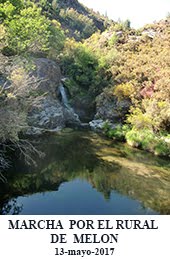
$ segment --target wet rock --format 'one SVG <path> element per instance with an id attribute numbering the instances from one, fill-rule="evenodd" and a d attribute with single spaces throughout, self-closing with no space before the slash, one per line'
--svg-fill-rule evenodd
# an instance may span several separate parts
<path id="1" fill-rule="evenodd" d="M 77 97 L 72 100 L 72 104 L 74 108 L 74 110 L 79 117 L 82 122 L 87 122 L 91 121 L 94 117 L 95 113 L 95 105 L 89 97 L 90 96 L 84 96 L 82 97 Z"/>
<path id="2" fill-rule="evenodd" d="M 69 108 L 65 107 L 64 110 L 64 114 L 65 122 L 68 127 L 75 127 L 81 124 L 79 117 L 74 111 L 72 108 Z"/>

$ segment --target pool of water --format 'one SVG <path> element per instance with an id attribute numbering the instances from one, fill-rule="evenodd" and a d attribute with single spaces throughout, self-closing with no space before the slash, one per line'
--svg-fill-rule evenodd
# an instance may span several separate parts
<path id="1" fill-rule="evenodd" d="M 88 214 L 111 215 L 164 214 L 170 214 L 170 161 L 167 159 L 158 158 L 149 153 L 130 148 L 126 145 L 109 140 L 91 132 L 78 132 L 70 130 L 62 133 L 37 139 L 33 141 L 37 148 L 45 153 L 43 158 L 34 157 L 37 166 L 28 166 L 21 160 L 15 160 L 12 168 L 6 173 L 7 183 L 0 183 L 0 214 L 47 215 L 83 215 Z"/>

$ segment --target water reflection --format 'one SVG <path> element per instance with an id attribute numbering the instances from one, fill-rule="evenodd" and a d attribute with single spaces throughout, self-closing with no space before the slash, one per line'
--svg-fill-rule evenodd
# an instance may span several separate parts
<path id="1" fill-rule="evenodd" d="M 67 132 L 55 136 L 50 136 L 45 139 L 39 139 L 36 144 L 46 155 L 44 159 L 37 159 L 37 168 L 28 167 L 21 162 L 23 161 L 17 161 L 12 169 L 5 174 L 8 179 L 8 184 L 0 183 L 0 214 L 103 214 L 170 214 L 170 165 L 169 161 L 163 159 L 157 158 L 150 154 L 132 149 L 122 144 L 116 144 L 93 133 L 77 132 Z"/>

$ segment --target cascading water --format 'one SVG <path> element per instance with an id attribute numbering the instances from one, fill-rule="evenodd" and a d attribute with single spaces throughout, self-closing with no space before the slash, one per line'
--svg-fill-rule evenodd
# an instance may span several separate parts
<path id="1" fill-rule="evenodd" d="M 77 122 L 77 123 L 81 123 L 80 122 L 79 116 L 75 113 L 73 109 L 69 104 L 66 91 L 64 86 L 61 84 L 60 83 L 59 89 L 58 87 L 59 93 L 61 96 L 61 101 L 64 106 L 69 112 L 73 114 L 74 117 Z"/>
<path id="2" fill-rule="evenodd" d="M 59 92 L 61 96 L 61 100 L 64 106 L 69 109 L 72 109 L 69 104 L 68 101 L 67 95 L 64 87 L 61 83 L 59 87 Z"/>

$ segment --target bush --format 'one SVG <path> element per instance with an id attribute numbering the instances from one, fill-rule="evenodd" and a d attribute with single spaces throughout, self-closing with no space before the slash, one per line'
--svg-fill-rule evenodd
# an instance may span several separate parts
<path id="1" fill-rule="evenodd" d="M 66 20 L 64 21 L 69 24 L 69 26 L 77 33 L 73 35 L 78 37 L 75 37 L 80 40 L 80 39 L 84 38 L 84 39 L 89 37 L 95 32 L 96 28 L 94 23 L 92 19 L 82 14 L 81 14 L 72 8 L 68 9 L 61 9 L 59 15 L 62 20 Z M 78 35 L 77 31 L 78 32 L 80 33 Z"/>
<path id="2" fill-rule="evenodd" d="M 19 149 L 21 154 L 23 155 L 27 163 L 33 162 L 33 159 L 31 157 L 31 153 L 38 153 L 37 150 L 33 147 L 29 141 L 21 139 L 21 132 L 24 132 L 28 127 L 27 120 L 27 116 L 29 108 L 32 103 L 36 104 L 37 98 L 31 95 L 31 93 L 37 90 L 39 83 L 35 77 L 29 75 L 23 67 L 23 64 L 21 67 L 15 64 L 8 68 L 11 72 L 9 77 L 10 81 L 5 81 L 4 83 L 0 83 L 0 179 L 1 177 L 1 171 L 9 166 L 9 162 L 5 155 L 8 150 L 13 150 Z"/>
<path id="3" fill-rule="evenodd" d="M 82 43 L 78 43 L 73 40 L 68 40 L 65 42 L 65 46 L 63 54 L 61 58 L 62 67 L 63 73 L 64 74 L 69 77 L 69 80 L 71 84 L 68 85 L 70 92 L 78 97 L 83 93 L 84 95 L 89 94 L 90 97 L 94 99 L 99 92 L 105 82 L 103 79 L 103 75 L 102 72 L 99 72 L 100 69 L 98 61 L 96 55 L 88 48 L 83 44 Z M 74 93 L 71 91 L 74 90 Z"/>
<path id="4" fill-rule="evenodd" d="M 152 131 L 148 130 L 140 130 L 132 129 L 126 133 L 126 138 L 127 142 L 130 146 L 137 147 L 141 148 L 141 149 L 149 151 L 157 155 L 162 156 L 170 156 L 170 142 L 168 142 L 166 137 L 160 137 L 160 136 L 153 133 Z"/>
<path id="5" fill-rule="evenodd" d="M 134 147 L 138 147 L 144 149 L 144 150 L 153 151 L 153 147 L 155 142 L 155 135 L 152 131 L 148 130 L 137 130 L 133 128 L 133 129 L 127 132 L 126 135 L 126 139 L 128 144 Z"/>
<path id="6" fill-rule="evenodd" d="M 163 139 L 158 139 L 154 149 L 154 154 L 160 156 L 170 156 L 170 143 L 168 143 Z"/>
<path id="7" fill-rule="evenodd" d="M 127 82 L 127 83 L 120 84 L 115 87 L 114 92 L 114 93 L 118 98 L 120 100 L 124 98 L 130 98 L 131 95 L 134 91 L 134 87 L 132 83 Z"/>
<path id="8" fill-rule="evenodd" d="M 58 53 L 63 47 L 65 38 L 62 30 L 59 23 L 54 20 L 50 21 L 46 16 L 42 14 L 42 8 L 38 7 L 38 2 L 36 5 L 33 1 L 18 1 L 17 7 L 15 1 L 9 1 L 11 2 L 6 1 L 0 5 L 0 21 L 2 24 L 0 27 L 0 32 L 4 32 L 3 33 L 0 38 L 1 42 L 3 39 L 3 53 L 7 55 L 21 54 L 26 52 L 37 53 L 41 52 L 48 53 L 48 51 L 52 51 L 51 56 L 54 56 L 54 50 Z M 19 2 L 23 3 L 19 5 Z"/>
<path id="9" fill-rule="evenodd" d="M 111 125 L 107 122 L 106 122 L 103 127 L 103 130 L 106 136 L 108 136 L 108 137 L 116 140 L 125 141 L 125 136 L 128 130 L 129 130 L 129 126 L 128 125 L 124 125 L 124 126 L 119 125 L 114 128 L 111 128 Z"/>
<path id="10" fill-rule="evenodd" d="M 129 116 L 128 115 L 127 122 L 131 124 L 135 130 L 152 130 L 153 128 L 153 122 L 152 118 L 150 114 L 143 113 L 141 109 L 139 108 L 133 108 L 130 115 Z"/>

